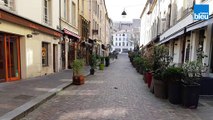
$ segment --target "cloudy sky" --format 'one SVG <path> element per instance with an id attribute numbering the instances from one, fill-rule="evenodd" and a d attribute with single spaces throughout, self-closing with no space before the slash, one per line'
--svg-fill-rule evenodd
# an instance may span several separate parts
<path id="1" fill-rule="evenodd" d="M 140 15 L 141 14 L 146 1 L 147 0 L 105 0 L 108 13 L 110 18 L 114 21 L 132 21 L 132 19 L 137 18 L 139 19 Z M 124 18 L 120 15 L 125 8 L 127 14 L 126 18 Z"/>

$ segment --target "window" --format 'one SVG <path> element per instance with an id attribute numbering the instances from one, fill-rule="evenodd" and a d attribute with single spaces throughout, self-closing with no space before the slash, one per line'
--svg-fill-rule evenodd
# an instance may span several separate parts
<path id="1" fill-rule="evenodd" d="M 99 16 L 99 4 L 97 7 L 97 16 Z"/>
<path id="2" fill-rule="evenodd" d="M 48 43 L 42 42 L 42 66 L 48 66 Z"/>
<path id="3" fill-rule="evenodd" d="M 128 45 L 128 41 L 126 45 L 127 47 Z"/>
<path id="4" fill-rule="evenodd" d="M 115 45 L 116 47 L 117 45 L 117 41 Z"/>
<path id="5" fill-rule="evenodd" d="M 84 14 L 84 0 L 82 0 L 82 14 Z"/>
<path id="6" fill-rule="evenodd" d="M 5 6 L 11 9 L 12 10 L 14 10 L 15 4 L 14 5 L 14 0 L 2 0 L 4 4 L 4 6 Z"/>
<path id="7" fill-rule="evenodd" d="M 50 14 L 51 16 L 50 11 L 51 13 L 50 6 L 51 8 L 50 4 L 51 6 L 50 0 L 44 0 L 44 23 L 48 24 L 49 26 L 51 24 L 50 19 Z"/>
<path id="8" fill-rule="evenodd" d="M 119 41 L 121 41 L 121 38 L 119 38 Z"/>
<path id="9" fill-rule="evenodd" d="M 70 21 L 70 11 L 69 13 L 70 9 L 70 0 L 64 0 L 64 19 L 68 21 L 69 23 Z"/>
<path id="10" fill-rule="evenodd" d="M 100 10 L 100 22 L 102 19 L 102 12 Z"/>
<path id="11" fill-rule="evenodd" d="M 119 41 L 119 46 L 121 46 L 121 43 Z"/>
<path id="12" fill-rule="evenodd" d="M 185 62 L 189 61 L 190 48 L 190 44 L 187 44 L 186 53 L 186 55 Z"/>
<path id="13" fill-rule="evenodd" d="M 117 42 L 117 37 L 116 40 Z"/>
<path id="14" fill-rule="evenodd" d="M 125 42 L 123 42 L 123 46 L 125 46 Z"/>
<path id="15" fill-rule="evenodd" d="M 72 2 L 72 25 L 76 26 L 76 6 L 74 2 Z"/>

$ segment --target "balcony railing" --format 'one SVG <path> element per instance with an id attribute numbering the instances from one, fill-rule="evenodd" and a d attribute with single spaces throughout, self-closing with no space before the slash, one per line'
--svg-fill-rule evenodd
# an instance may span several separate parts
<path id="1" fill-rule="evenodd" d="M 51 26 L 52 24 L 52 22 L 49 16 L 44 15 L 43 22 L 45 25 Z"/>
<path id="2" fill-rule="evenodd" d="M 13 0 L 6 2 L 4 0 L 0 0 L 0 8 L 2 8 L 8 10 L 15 11 L 14 2 Z"/>

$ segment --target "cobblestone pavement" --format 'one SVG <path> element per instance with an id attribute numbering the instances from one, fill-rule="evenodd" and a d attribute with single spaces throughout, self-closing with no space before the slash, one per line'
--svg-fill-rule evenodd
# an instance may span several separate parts
<path id="1" fill-rule="evenodd" d="M 21 81 L 8 82 L 0 83 L 0 116 L 1 116 L 11 111 L 24 104 L 37 97 L 46 93 L 50 90 L 56 87 L 65 83 L 71 83 L 72 81 L 72 70 L 65 70 L 60 72 L 44 76 L 27 79 L 19 80 Z M 89 71 L 89 67 L 87 66 L 86 65 L 84 72 L 85 75 L 88 75 Z"/>
<path id="2" fill-rule="evenodd" d="M 107 68 L 103 71 L 97 71 L 94 76 L 88 76 L 85 84 L 81 86 L 72 86 L 61 92 L 50 100 L 45 103 L 29 114 L 21 120 L 202 120 L 212 120 L 204 115 L 210 115 L 212 111 L 212 107 L 209 107 L 209 109 L 204 109 L 203 107 L 199 107 L 197 110 L 185 109 L 180 106 L 171 104 L 166 100 L 158 99 L 151 93 L 149 91 L 146 84 L 142 81 L 142 76 L 137 73 L 132 67 L 126 55 L 120 55 L 117 61 L 112 64 Z"/>

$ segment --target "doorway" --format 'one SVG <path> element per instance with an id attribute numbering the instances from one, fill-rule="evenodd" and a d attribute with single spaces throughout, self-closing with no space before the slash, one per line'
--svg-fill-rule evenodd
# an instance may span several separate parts
<path id="1" fill-rule="evenodd" d="M 0 82 L 6 81 L 5 80 L 5 58 L 4 53 L 5 55 L 4 50 L 5 48 L 4 43 L 4 39 L 3 35 L 0 35 Z"/>
<path id="2" fill-rule="evenodd" d="M 53 44 L 53 72 L 56 72 L 56 57 L 57 55 L 56 56 L 57 50 L 56 52 L 57 48 L 57 45 L 55 44 Z"/>
<path id="3" fill-rule="evenodd" d="M 19 36 L 4 34 L 0 34 L 0 80 L 3 81 L 10 81 L 19 80 L 20 78 L 20 53 L 19 46 L 20 48 Z"/>

